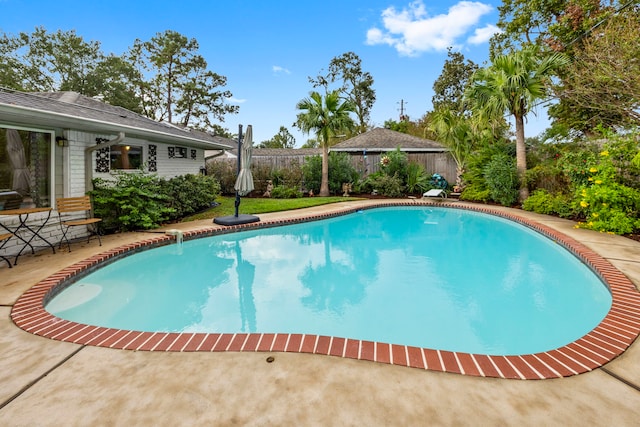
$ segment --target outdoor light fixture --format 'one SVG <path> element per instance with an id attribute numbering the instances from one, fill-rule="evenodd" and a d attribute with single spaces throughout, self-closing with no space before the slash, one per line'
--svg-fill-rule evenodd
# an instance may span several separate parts
<path id="1" fill-rule="evenodd" d="M 59 147 L 63 147 L 68 146 L 68 140 L 65 138 L 61 136 L 57 136 L 55 139 L 57 144 Z"/>

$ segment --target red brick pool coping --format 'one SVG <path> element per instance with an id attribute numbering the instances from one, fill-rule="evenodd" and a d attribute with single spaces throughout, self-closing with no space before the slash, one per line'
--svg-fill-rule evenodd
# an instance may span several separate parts
<path id="1" fill-rule="evenodd" d="M 86 325 L 58 318 L 43 309 L 47 302 L 76 279 L 102 266 L 135 252 L 173 243 L 176 237 L 165 235 L 126 245 L 101 253 L 64 268 L 33 286 L 18 299 L 11 310 L 11 318 L 18 327 L 33 334 L 56 340 L 78 344 L 137 351 L 206 352 L 234 351 L 253 352 L 286 352 L 320 354 L 475 376 L 520 379 L 542 379 L 572 376 L 601 367 L 623 353 L 634 341 L 640 333 L 640 294 L 631 281 L 606 260 L 576 240 L 540 223 L 509 213 L 486 207 L 417 201 L 409 202 L 384 202 L 374 205 L 324 214 L 291 219 L 269 221 L 221 228 L 215 227 L 182 233 L 185 240 L 253 229 L 272 227 L 328 218 L 347 214 L 365 209 L 394 206 L 437 205 L 450 208 L 465 209 L 499 216 L 522 224 L 539 232 L 570 250 L 594 271 L 610 289 L 613 301 L 610 311 L 595 329 L 577 340 L 560 348 L 540 353 L 511 356 L 474 354 L 318 335 L 270 333 L 174 333 L 133 331 Z"/>

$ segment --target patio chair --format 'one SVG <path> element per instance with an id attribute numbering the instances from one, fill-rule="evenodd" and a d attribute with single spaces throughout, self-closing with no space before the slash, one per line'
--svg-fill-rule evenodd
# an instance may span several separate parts
<path id="1" fill-rule="evenodd" d="M 8 239 L 12 237 L 14 235 L 10 233 L 5 233 L 7 234 L 0 234 L 0 242 L 4 242 L 0 245 L 0 249 L 1 249 L 8 243 Z M 8 258 L 0 254 L 0 259 L 4 260 L 8 264 L 9 268 L 13 268 L 12 267 L 11 263 Z"/>
<path id="2" fill-rule="evenodd" d="M 86 227 L 89 232 L 86 242 L 90 241 L 91 236 L 95 235 L 98 239 L 101 247 L 101 239 L 96 224 L 103 219 L 93 217 L 91 202 L 89 195 L 80 197 L 60 198 L 56 199 L 56 209 L 58 213 L 60 221 L 60 225 L 63 235 L 62 239 L 60 240 L 59 247 L 61 250 L 63 241 L 65 241 L 69 248 L 70 253 L 71 247 L 67 235 L 70 229 L 74 227 Z"/>

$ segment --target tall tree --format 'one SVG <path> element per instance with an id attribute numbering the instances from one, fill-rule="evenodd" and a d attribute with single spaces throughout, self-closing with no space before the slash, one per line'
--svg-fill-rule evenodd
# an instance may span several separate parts
<path id="1" fill-rule="evenodd" d="M 286 127 L 280 126 L 279 132 L 275 135 L 269 140 L 261 142 L 257 147 L 264 148 L 294 148 L 296 143 L 294 136 L 290 133 Z"/>
<path id="2" fill-rule="evenodd" d="M 103 58 L 92 72 L 86 85 L 86 91 L 85 95 L 99 98 L 109 104 L 119 106 L 138 113 L 142 114 L 142 102 L 137 91 L 137 83 L 141 78 L 133 65 L 121 57 L 114 55 L 110 55 Z"/>
<path id="3" fill-rule="evenodd" d="M 137 112 L 141 112 L 141 103 L 136 91 L 135 83 L 139 78 L 134 67 L 122 57 L 113 55 L 105 56 L 100 49 L 100 43 L 95 41 L 86 42 L 73 31 L 49 33 L 42 27 L 37 27 L 33 33 L 20 33 L 17 37 L 4 34 L 0 37 L 0 84 L 14 89 L 26 91 L 74 91 L 90 97 L 99 97 L 109 104 L 121 106 Z"/>
<path id="4" fill-rule="evenodd" d="M 240 107 L 229 104 L 225 101 L 233 95 L 228 91 L 220 91 L 226 84 L 226 78 L 208 70 L 206 60 L 198 54 L 199 44 L 195 39 L 190 39 L 174 31 L 168 30 L 162 33 L 158 33 L 147 42 L 136 40 L 129 52 L 129 57 L 141 75 L 149 77 L 138 82 L 138 88 L 143 100 L 143 108 L 145 115 L 158 120 L 206 129 L 212 127 L 212 119 L 223 121 L 226 113 L 236 113 Z"/>
<path id="5" fill-rule="evenodd" d="M 87 42 L 73 30 L 64 32 L 60 30 L 54 33 L 48 33 L 44 27 L 37 27 L 32 34 L 20 33 L 17 37 L 4 34 L 0 40 L 2 56 L 0 70 L 5 71 L 11 71 L 16 81 L 11 87 L 28 91 L 45 91 L 66 90 L 75 91 L 82 94 L 87 94 L 90 77 L 103 57 L 100 47 L 100 43 L 95 41 Z"/>
<path id="6" fill-rule="evenodd" d="M 524 126 L 524 119 L 535 107 L 538 101 L 548 98 L 550 89 L 551 78 L 559 67 L 567 66 L 568 60 L 562 55 L 557 53 L 540 57 L 538 50 L 534 48 L 527 48 L 512 54 L 497 56 L 489 67 L 479 69 L 474 75 L 472 84 L 468 88 L 465 95 L 468 101 L 472 103 L 476 112 L 482 117 L 502 117 L 505 113 L 512 116 L 515 122 L 516 138 L 516 162 L 520 184 L 519 200 L 524 201 L 528 196 L 528 190 L 525 179 L 525 174 L 527 165 Z"/>
<path id="7" fill-rule="evenodd" d="M 307 134 L 313 131 L 319 140 L 323 151 L 322 158 L 322 172 L 320 196 L 329 196 L 328 164 L 328 149 L 342 133 L 352 131 L 355 124 L 349 113 L 355 112 L 355 107 L 349 99 L 342 101 L 339 91 L 335 90 L 327 93 L 324 97 L 316 91 L 311 92 L 309 97 L 298 102 L 296 108 L 301 111 L 297 116 L 296 126 Z"/>
<path id="8" fill-rule="evenodd" d="M 318 140 L 314 138 L 309 138 L 301 147 L 301 148 L 310 149 L 315 149 L 320 147 L 320 144 Z"/>
<path id="9" fill-rule="evenodd" d="M 308 77 L 311 84 L 316 88 L 321 86 L 325 88 L 325 92 L 328 92 L 331 85 L 337 82 L 341 83 L 338 90 L 342 96 L 353 104 L 357 118 L 357 133 L 367 132 L 370 113 L 376 99 L 376 95 L 373 88 L 374 80 L 370 73 L 362 71 L 361 59 L 354 52 L 347 52 L 332 59 L 329 65 L 328 72 L 324 75 L 318 75 L 315 79 Z"/>
<path id="10" fill-rule="evenodd" d="M 623 14 L 614 15 L 584 38 L 581 49 L 575 53 L 571 67 L 567 68 L 562 82 L 556 92 L 565 104 L 573 105 L 581 109 L 588 109 L 591 113 L 588 119 L 592 121 L 591 126 L 601 125 L 608 129 L 620 125 L 640 125 L 640 45 L 637 38 L 640 33 L 640 7 Z"/>
<path id="11" fill-rule="evenodd" d="M 434 96 L 432 98 L 432 103 L 434 111 L 443 110 L 449 110 L 454 112 L 459 115 L 471 115 L 465 103 L 464 94 L 465 89 L 470 83 L 473 73 L 478 69 L 478 65 L 470 60 L 465 60 L 464 55 L 459 52 L 455 52 L 448 48 L 448 58 L 444 63 L 442 72 L 436 80 L 433 85 Z"/>
<path id="12" fill-rule="evenodd" d="M 572 60 L 580 56 L 590 35 L 604 23 L 616 14 L 637 13 L 638 6 L 635 0 L 554 0 L 550 1 L 504 0 L 498 8 L 500 15 L 497 25 L 502 31 L 491 40 L 491 58 L 496 57 L 526 46 L 535 45 L 546 51 L 562 52 Z M 592 134 L 595 128 L 602 125 L 613 128 L 624 124 L 626 118 L 614 110 L 593 108 L 597 105 L 580 103 L 570 97 L 561 97 L 558 102 L 549 108 L 549 114 L 554 120 L 554 128 L 568 128 L 587 134 Z M 598 97 L 596 87 L 590 87 L 570 79 L 572 69 L 581 65 L 576 63 L 564 71 L 560 69 L 558 76 L 562 82 L 563 89 L 571 92 L 584 90 L 591 91 L 594 97 Z M 591 63 L 585 67 L 597 67 L 597 63 Z"/>
<path id="13" fill-rule="evenodd" d="M 0 36 L 0 86 L 17 90 L 25 90 L 26 85 L 25 70 L 26 66 L 23 62 L 19 52 L 25 45 L 24 41 L 17 37 L 2 33 Z"/>

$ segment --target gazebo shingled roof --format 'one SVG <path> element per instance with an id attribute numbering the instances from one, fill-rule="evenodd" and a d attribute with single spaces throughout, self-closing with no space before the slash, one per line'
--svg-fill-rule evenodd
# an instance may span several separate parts
<path id="1" fill-rule="evenodd" d="M 403 151 L 407 152 L 411 151 L 426 152 L 438 152 L 449 151 L 441 144 L 432 140 L 417 137 L 403 133 L 384 128 L 377 128 L 339 143 L 331 147 L 330 150 L 335 151 L 358 151 L 381 152 L 392 151 L 399 147 Z"/>

